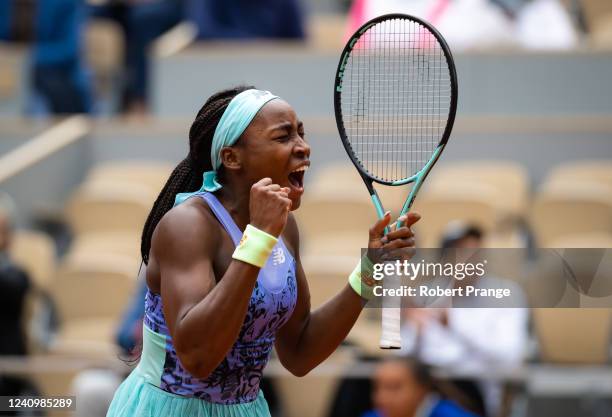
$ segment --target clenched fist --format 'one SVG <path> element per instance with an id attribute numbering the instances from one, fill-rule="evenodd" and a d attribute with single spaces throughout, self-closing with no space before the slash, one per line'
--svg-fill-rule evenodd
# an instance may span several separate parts
<path id="1" fill-rule="evenodd" d="M 292 202 L 289 198 L 290 189 L 273 183 L 270 178 L 263 178 L 251 187 L 250 196 L 250 224 L 259 229 L 273 236 L 278 237 L 282 232 L 286 224 Z"/>

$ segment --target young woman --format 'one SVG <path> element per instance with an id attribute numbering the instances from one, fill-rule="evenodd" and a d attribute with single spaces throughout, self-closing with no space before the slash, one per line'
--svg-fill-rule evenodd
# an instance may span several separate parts
<path id="1" fill-rule="evenodd" d="M 108 413 L 108 417 L 189 416 L 269 416 L 269 410 L 258 385 L 273 345 L 282 364 L 295 375 L 303 376 L 329 356 L 347 335 L 363 308 L 368 279 L 363 285 L 359 264 L 350 276 L 350 284 L 318 310 L 310 312 L 308 285 L 299 258 L 299 237 L 297 225 L 290 211 L 299 208 L 305 173 L 309 166 L 310 147 L 304 139 L 304 127 L 289 104 L 268 92 L 241 87 L 216 93 L 201 107 L 190 130 L 190 153 L 174 171 L 156 201 L 144 228 L 141 250 L 146 267 L 148 290 L 146 298 L 142 357 L 138 366 L 117 391 Z M 414 213 L 406 217 L 404 226 L 384 236 L 384 228 L 391 222 L 388 214 L 370 229 L 368 247 L 395 249 L 415 246 L 410 227 L 420 217 Z"/>

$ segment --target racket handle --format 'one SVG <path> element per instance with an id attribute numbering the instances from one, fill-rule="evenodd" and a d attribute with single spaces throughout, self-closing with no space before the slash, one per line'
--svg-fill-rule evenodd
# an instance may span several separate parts
<path id="1" fill-rule="evenodd" d="M 401 327 L 401 309 L 396 307 L 383 307 L 382 312 L 382 330 L 380 342 L 380 349 L 401 349 L 401 337 L 400 333 Z"/>
<path id="2" fill-rule="evenodd" d="M 382 300 L 382 326 L 380 343 L 379 345 L 381 349 L 401 349 L 401 297 L 397 296 L 393 297 L 389 296 L 385 296 Z M 389 277 L 383 281 L 384 288 L 398 287 L 399 281 L 394 277 Z"/>

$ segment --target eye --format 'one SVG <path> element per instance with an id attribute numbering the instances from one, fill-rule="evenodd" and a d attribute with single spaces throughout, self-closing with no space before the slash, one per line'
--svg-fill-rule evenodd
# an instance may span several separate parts
<path id="1" fill-rule="evenodd" d="M 279 142 L 286 142 L 290 140 L 291 136 L 287 134 L 283 134 L 285 135 L 278 136 L 273 139 Z"/>

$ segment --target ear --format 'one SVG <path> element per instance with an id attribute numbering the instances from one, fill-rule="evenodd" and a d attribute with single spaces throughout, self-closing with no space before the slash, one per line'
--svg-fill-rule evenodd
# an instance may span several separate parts
<path id="1" fill-rule="evenodd" d="M 242 167 L 242 156 L 240 150 L 236 147 L 225 147 L 221 149 L 220 154 L 221 162 L 226 170 L 240 170 Z"/>

